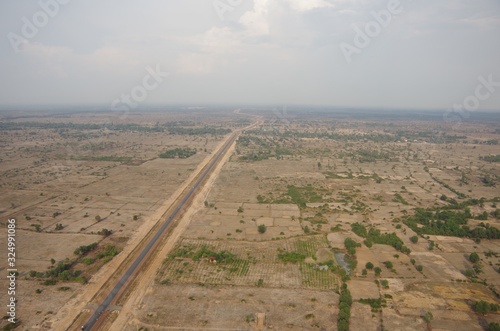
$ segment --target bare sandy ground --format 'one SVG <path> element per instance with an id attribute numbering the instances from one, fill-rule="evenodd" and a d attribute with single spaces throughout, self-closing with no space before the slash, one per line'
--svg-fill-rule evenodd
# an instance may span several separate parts
<path id="1" fill-rule="evenodd" d="M 154 279 L 157 271 L 161 266 L 164 258 L 173 248 L 182 234 L 187 228 L 193 215 L 200 209 L 204 207 L 203 204 L 211 188 L 222 168 L 236 148 L 234 142 L 226 154 L 216 167 L 203 187 L 193 200 L 191 207 L 184 214 L 177 224 L 159 253 L 141 276 L 144 281 L 139 282 L 130 296 L 128 301 L 122 308 L 116 320 L 113 325 L 113 330 L 125 330 L 128 324 L 135 319 L 135 313 L 142 304 L 144 296 L 153 292 Z"/>
<path id="2" fill-rule="evenodd" d="M 175 192 L 169 199 L 164 202 L 162 206 L 143 223 L 132 237 L 127 245 L 121 253 L 109 263 L 104 266 L 98 273 L 94 275 L 87 286 L 79 293 L 65 304 L 52 319 L 48 321 L 52 326 L 53 330 L 63 330 L 65 326 L 70 325 L 78 313 L 82 311 L 105 283 L 112 274 L 154 226 L 156 224 L 163 219 L 163 216 L 174 202 L 208 163 L 212 157 L 211 154 L 202 161 L 191 175 Z M 226 138 L 218 145 L 216 150 L 220 149 L 226 141 Z M 178 227 L 182 229 L 182 221 Z"/>

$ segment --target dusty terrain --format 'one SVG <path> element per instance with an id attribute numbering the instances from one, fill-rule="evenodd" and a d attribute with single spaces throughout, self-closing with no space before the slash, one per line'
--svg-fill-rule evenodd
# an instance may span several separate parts
<path id="1" fill-rule="evenodd" d="M 311 112 L 307 115 L 297 109 L 278 119 L 272 112 L 248 109 L 243 112 L 265 116 L 266 122 L 242 134 L 217 178 L 214 178 L 172 235 L 177 244 L 165 246 L 160 252 L 161 263 L 153 263 L 140 290 L 132 293 L 125 306 L 116 308 L 113 327 L 118 330 L 235 329 L 337 330 L 339 315 L 339 297 L 346 285 L 352 296 L 349 323 L 351 330 L 486 330 L 489 323 L 500 322 L 499 312 L 479 314 L 472 308 L 476 301 L 500 304 L 500 241 L 492 229 L 499 229 L 499 165 L 492 157 L 500 153 L 498 148 L 500 117 L 491 113 L 453 127 L 438 117 Z M 207 116 L 199 113 L 155 113 L 123 119 L 138 126 L 111 130 L 64 127 L 63 135 L 56 129 L 32 125 L 25 129 L 2 131 L 2 222 L 14 216 L 18 221 L 18 269 L 20 270 L 20 329 L 51 329 L 51 322 L 68 299 L 88 292 L 87 288 L 101 280 L 157 215 L 158 211 L 218 144 L 224 135 L 203 134 L 168 134 L 168 124 L 162 133 L 153 128 L 164 123 L 176 123 L 175 126 L 235 129 L 248 125 L 248 116 L 229 113 Z M 99 241 L 99 248 L 109 244 L 123 251 L 107 262 L 90 254 L 96 260 L 89 265 L 80 262 L 73 266 L 90 282 L 59 280 L 56 285 L 41 285 L 45 279 L 30 276 L 29 270 L 44 271 L 55 261 L 74 258 L 74 249 Z M 67 115 L 69 118 L 4 118 L 2 124 L 39 121 L 44 123 L 98 123 L 102 116 L 94 114 Z M 185 159 L 162 159 L 157 156 L 167 148 L 197 148 L 197 154 Z M 414 217 L 419 210 L 436 214 L 428 228 Z M 443 222 L 465 214 L 466 221 L 451 232 L 452 224 Z M 358 243 L 353 253 L 345 246 L 348 238 Z M 71 157 L 60 155 L 64 146 L 71 146 Z M 89 156 L 112 156 L 111 160 L 88 159 Z M 97 233 L 105 228 L 113 232 L 107 237 Z M 478 261 L 471 259 L 471 253 L 477 253 Z M 39 303 L 50 299 L 50 307 Z M 370 229 L 381 231 L 367 235 Z M 430 231 L 432 224 L 442 224 Z"/>

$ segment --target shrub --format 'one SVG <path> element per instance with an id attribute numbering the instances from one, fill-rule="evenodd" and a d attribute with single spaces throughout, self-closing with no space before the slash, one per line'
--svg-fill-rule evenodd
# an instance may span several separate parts
<path id="1" fill-rule="evenodd" d="M 112 234 L 112 231 L 105 228 L 100 231 L 98 231 L 99 236 L 100 235 L 104 235 L 102 236 L 107 237 Z"/>
<path id="2" fill-rule="evenodd" d="M 495 322 L 491 322 L 493 323 L 490 323 L 488 327 L 488 331 L 500 331 L 500 324 Z"/>
<path id="3" fill-rule="evenodd" d="M 265 233 L 267 229 L 266 225 L 262 224 L 258 226 L 258 232 L 261 233 Z"/>
<path id="4" fill-rule="evenodd" d="M 482 300 L 480 301 L 475 301 L 472 305 L 473 310 L 478 313 L 485 315 L 489 313 L 490 312 L 497 312 L 500 307 L 499 305 L 491 303 L 486 302 Z"/>
<path id="5" fill-rule="evenodd" d="M 426 312 L 422 317 L 423 319 L 426 323 L 430 323 L 431 322 L 433 318 L 433 314 L 431 312 Z"/>
<path id="6" fill-rule="evenodd" d="M 287 253 L 278 254 L 279 259 L 286 263 L 287 262 L 295 263 L 304 261 L 306 257 L 302 254 L 295 252 L 285 252 Z"/>
<path id="7" fill-rule="evenodd" d="M 470 262 L 475 263 L 476 263 L 480 260 L 479 255 L 475 252 L 474 252 L 470 254 L 469 257 Z"/>

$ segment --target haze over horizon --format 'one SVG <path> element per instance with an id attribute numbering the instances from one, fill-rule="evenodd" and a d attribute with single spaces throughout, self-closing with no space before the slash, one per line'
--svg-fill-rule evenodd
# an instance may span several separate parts
<path id="1" fill-rule="evenodd" d="M 94 0 L 39 0 L 0 2 L 1 59 L 0 64 L 0 105 L 77 104 L 125 104 L 124 95 L 136 94 L 133 104 L 202 104 L 206 103 L 239 104 L 325 105 L 336 107 L 430 109 L 447 109 L 467 102 L 479 110 L 500 111 L 500 2 L 493 0 L 447 0 L 436 3 L 431 1 L 305 0 L 200 0 L 171 1 L 150 0 L 142 3 L 113 0 L 104 3 Z"/>

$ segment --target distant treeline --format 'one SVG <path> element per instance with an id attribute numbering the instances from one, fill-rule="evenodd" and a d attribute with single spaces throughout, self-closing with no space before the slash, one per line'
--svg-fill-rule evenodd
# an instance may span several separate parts
<path id="1" fill-rule="evenodd" d="M 328 139 L 342 141 L 362 141 L 385 142 L 396 142 L 404 140 L 414 141 L 413 140 L 440 144 L 457 142 L 461 140 L 466 140 L 468 136 L 450 135 L 440 132 L 425 131 L 419 132 L 401 131 L 381 133 L 359 134 L 343 134 L 330 131 L 326 131 L 320 132 L 317 130 L 313 132 L 305 131 L 286 130 L 282 134 L 276 131 L 256 130 L 247 130 L 246 134 L 263 135 L 270 134 L 288 138 Z"/>
<path id="2" fill-rule="evenodd" d="M 480 157 L 480 159 L 488 162 L 500 162 L 500 155 L 490 155 L 488 156 Z"/>
<path id="3" fill-rule="evenodd" d="M 176 149 L 171 149 L 164 152 L 159 155 L 160 158 L 179 158 L 184 159 L 196 154 L 196 149 L 184 148 L 174 148 Z"/>
<path id="4" fill-rule="evenodd" d="M 176 122 L 169 122 L 162 124 L 157 123 L 153 126 L 149 125 L 131 124 L 90 124 L 88 123 L 84 124 L 66 123 L 62 122 L 54 123 L 32 122 L 0 122 L 0 131 L 31 129 L 51 129 L 60 130 L 59 134 L 63 134 L 67 130 L 101 130 L 105 129 L 113 131 L 123 131 L 127 132 L 131 131 L 150 132 L 167 132 L 171 134 L 194 135 L 202 135 L 206 134 L 219 135 L 224 135 L 230 133 L 231 129 L 217 128 L 208 126 L 196 128 L 191 127 L 187 128 L 182 126 L 194 126 L 193 122 L 183 121 L 178 121 Z"/>
<path id="5" fill-rule="evenodd" d="M 167 131 L 171 134 L 190 135 L 202 135 L 206 134 L 217 135 L 225 135 L 231 133 L 230 129 L 219 128 L 209 127 L 196 128 L 174 127 L 169 127 Z"/>

